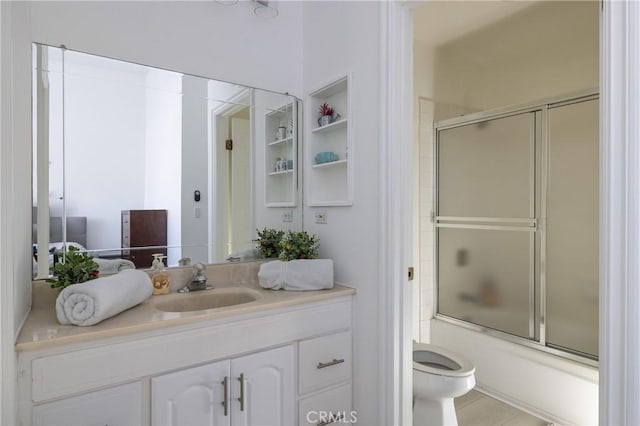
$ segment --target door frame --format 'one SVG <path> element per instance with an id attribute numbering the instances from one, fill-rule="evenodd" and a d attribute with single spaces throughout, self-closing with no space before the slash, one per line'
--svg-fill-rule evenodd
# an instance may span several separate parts
<path id="1" fill-rule="evenodd" d="M 637 28 L 640 21 L 640 3 L 633 0 L 627 1 L 606 0 L 602 4 L 600 23 L 600 84 L 601 96 L 600 119 L 600 358 L 599 414 L 601 424 L 640 424 L 640 407 L 636 404 L 640 393 L 640 198 L 640 121 L 640 33 Z"/>
<path id="2" fill-rule="evenodd" d="M 413 165 L 413 5 L 405 1 L 380 2 L 380 96 L 380 164 L 378 180 L 380 190 L 379 281 L 379 315 L 380 344 L 379 424 L 412 425 L 412 350 L 413 320 L 412 287 L 408 277 L 408 269 L 413 263 Z"/>

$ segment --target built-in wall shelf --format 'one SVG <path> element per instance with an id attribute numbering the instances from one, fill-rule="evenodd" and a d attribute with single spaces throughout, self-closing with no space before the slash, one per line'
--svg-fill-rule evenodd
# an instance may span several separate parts
<path id="1" fill-rule="evenodd" d="M 265 207 L 296 207 L 297 175 L 296 165 L 298 160 L 297 145 L 297 130 L 298 110 L 297 103 L 293 100 L 290 102 L 273 109 L 265 114 L 265 139 L 264 143 L 265 151 L 264 159 L 265 165 Z"/>
<path id="2" fill-rule="evenodd" d="M 287 138 L 277 140 L 273 142 L 268 143 L 267 146 L 275 146 L 280 144 L 292 142 L 293 141 L 293 137 L 285 137 Z"/>
<path id="3" fill-rule="evenodd" d="M 344 119 L 339 119 L 339 120 L 324 126 L 314 128 L 311 133 L 320 133 L 329 132 L 335 130 L 343 129 L 347 127 L 348 121 L 346 118 L 342 118 Z"/>
<path id="4" fill-rule="evenodd" d="M 327 168 L 341 166 L 347 166 L 348 162 L 348 160 L 344 159 L 346 160 L 340 160 L 329 162 L 317 164 L 313 165 L 312 168 Z"/>
<path id="5" fill-rule="evenodd" d="M 291 170 L 287 170 L 275 172 L 271 172 L 270 171 L 269 176 L 275 176 L 291 174 L 293 173 L 293 169 L 289 169 Z"/>
<path id="6" fill-rule="evenodd" d="M 353 201 L 353 166 L 352 125 L 353 125 L 351 96 L 352 76 L 348 74 L 333 80 L 321 86 L 307 95 L 307 120 L 310 125 L 306 126 L 309 130 L 306 136 L 304 154 L 308 171 L 305 175 L 305 201 L 308 206 L 351 206 Z M 333 122 L 319 127 L 319 112 L 320 106 L 325 103 L 334 109 Z M 325 163 L 315 164 L 315 155 L 321 152 L 333 152 L 338 160 Z"/>

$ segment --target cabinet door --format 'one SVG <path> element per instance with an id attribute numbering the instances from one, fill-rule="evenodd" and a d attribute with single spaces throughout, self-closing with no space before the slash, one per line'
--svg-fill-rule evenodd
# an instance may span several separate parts
<path id="1" fill-rule="evenodd" d="M 125 426 L 142 424 L 141 397 L 141 383 L 132 383 L 111 388 L 36 406 L 33 409 L 33 424 L 39 426 L 77 426 Z"/>
<path id="2" fill-rule="evenodd" d="M 223 361 L 198 367 L 192 368 L 152 378 L 152 425 L 230 425 L 230 412 L 225 413 L 224 402 L 229 393 L 225 394 L 224 378 L 229 376 L 229 361 Z"/>
<path id="3" fill-rule="evenodd" d="M 231 360 L 231 373 L 233 385 L 232 396 L 232 425 L 237 426 L 249 426 L 290 425 L 294 424 L 294 359 L 292 345 L 280 348 L 266 351 Z"/>

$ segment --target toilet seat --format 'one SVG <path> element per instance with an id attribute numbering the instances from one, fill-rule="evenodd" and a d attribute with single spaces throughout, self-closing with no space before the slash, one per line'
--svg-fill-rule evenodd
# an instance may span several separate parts
<path id="1" fill-rule="evenodd" d="M 441 376 L 454 377 L 463 377 L 473 375 L 475 371 L 474 365 L 469 361 L 463 357 L 444 348 L 434 345 L 414 342 L 413 349 L 413 369 L 422 372 Z M 417 358 L 424 362 L 428 362 L 429 366 L 416 361 Z"/>

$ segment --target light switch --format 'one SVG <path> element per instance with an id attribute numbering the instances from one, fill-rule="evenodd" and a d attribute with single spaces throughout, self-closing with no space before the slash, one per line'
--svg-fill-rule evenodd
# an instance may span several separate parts
<path id="1" fill-rule="evenodd" d="M 327 213 L 325 212 L 318 212 L 316 213 L 315 214 L 315 223 L 320 224 L 327 224 Z"/>
<path id="2" fill-rule="evenodd" d="M 201 208 L 199 207 L 195 207 L 194 210 L 194 218 L 200 218 L 201 214 Z"/>

